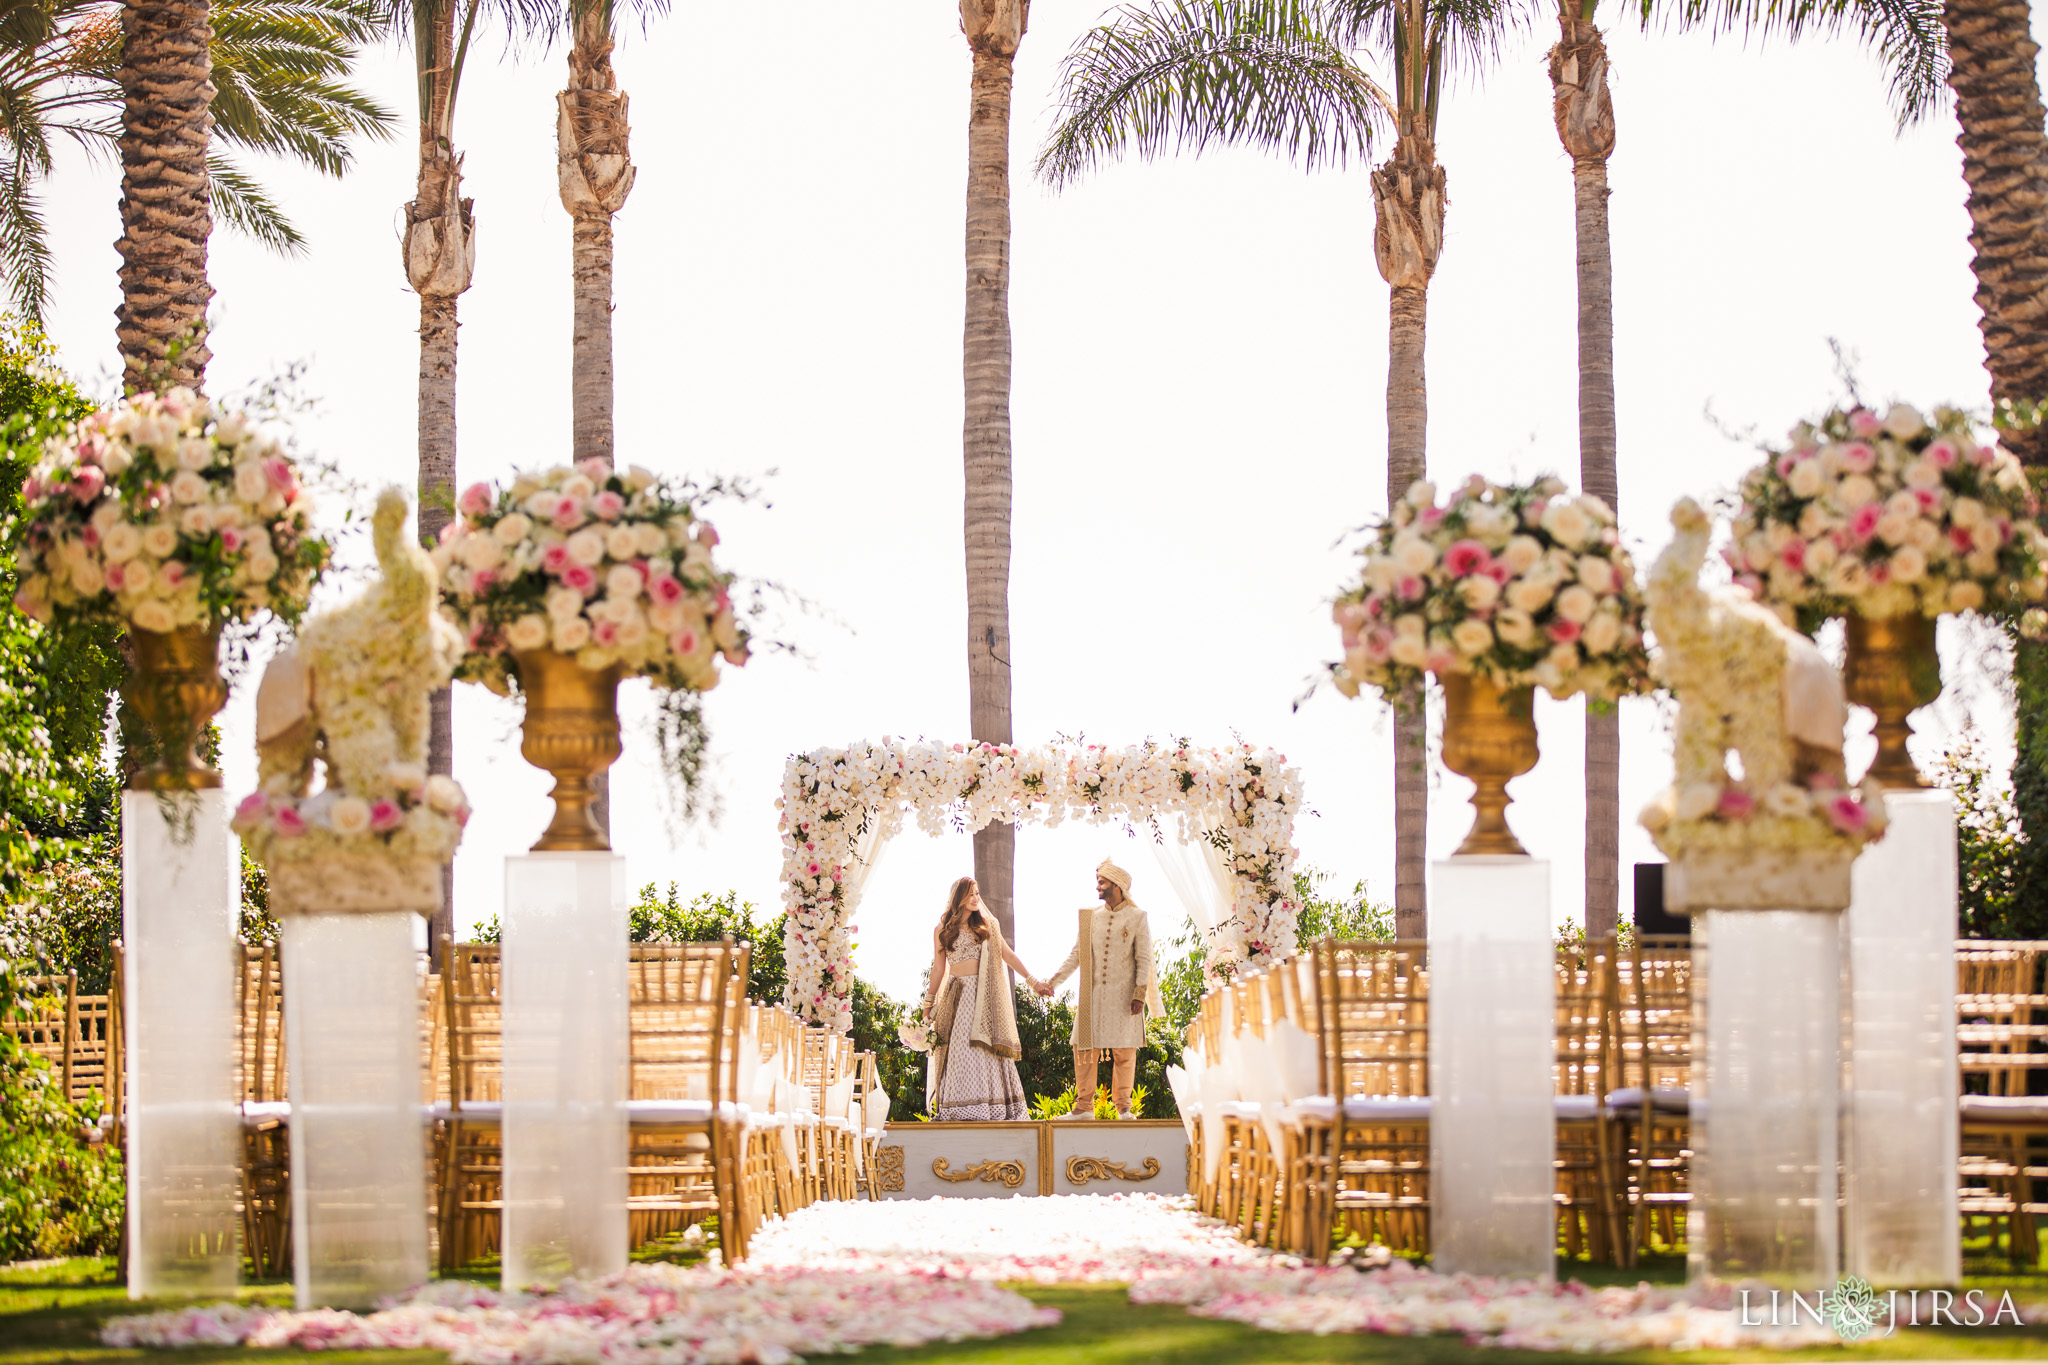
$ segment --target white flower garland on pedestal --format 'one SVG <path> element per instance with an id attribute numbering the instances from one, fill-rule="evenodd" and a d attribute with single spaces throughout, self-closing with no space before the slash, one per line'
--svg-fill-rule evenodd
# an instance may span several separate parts
<path id="1" fill-rule="evenodd" d="M 1178 816 L 1183 837 L 1224 836 L 1235 881 L 1231 920 L 1217 936 L 1223 963 L 1262 964 L 1294 954 L 1299 907 L 1294 900 L 1292 830 L 1302 793 L 1299 773 L 1274 752 L 1240 744 L 1218 749 L 1148 744 L 1112 750 L 1098 745 L 1053 744 L 1026 749 L 1009 746 L 896 742 L 885 740 L 791 756 L 778 805 L 783 845 L 789 1006 L 808 1019 L 844 1031 L 851 1027 L 852 917 L 859 895 L 846 887 L 857 866 L 900 829 L 906 807 L 924 832 L 977 831 L 993 822 L 1057 824 L 1072 816 L 1098 823 L 1152 824 L 1162 815 Z"/>

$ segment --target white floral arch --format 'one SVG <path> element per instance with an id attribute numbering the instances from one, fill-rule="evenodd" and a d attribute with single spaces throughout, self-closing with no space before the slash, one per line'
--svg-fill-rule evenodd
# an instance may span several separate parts
<path id="1" fill-rule="evenodd" d="M 1181 838 L 1205 843 L 1231 875 L 1233 892 L 1227 921 L 1214 934 L 1212 955 L 1225 962 L 1261 963 L 1287 957 L 1296 950 L 1293 827 L 1301 802 L 1301 779 L 1280 754 L 1239 744 L 1219 749 L 1150 743 L 1119 749 L 1065 742 L 1031 748 L 893 741 L 794 754 L 787 762 L 778 810 L 784 852 L 786 1003 L 803 1017 L 845 1031 L 851 1028 L 852 918 L 877 851 L 900 830 L 907 809 L 924 832 L 978 831 L 992 822 L 1058 824 L 1069 818 L 1156 826 L 1160 816 L 1178 817 Z"/>

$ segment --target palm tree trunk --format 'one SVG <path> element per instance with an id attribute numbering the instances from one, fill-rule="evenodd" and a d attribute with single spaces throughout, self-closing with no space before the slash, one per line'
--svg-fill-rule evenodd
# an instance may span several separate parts
<path id="1" fill-rule="evenodd" d="M 1956 96 L 1979 306 L 1993 398 L 2037 403 L 2048 399 L 2048 133 L 2044 133 L 2044 110 L 2035 67 L 2038 47 L 2030 37 L 2028 0 L 1947 0 L 1942 13 L 1952 55 L 1949 83 Z M 2004 441 L 2031 466 L 2048 465 L 2048 429 L 2006 434 Z"/>
<path id="2" fill-rule="evenodd" d="M 434 23 L 417 34 L 423 91 L 416 199 L 406 205 L 403 250 L 408 282 L 420 296 L 420 349 L 417 386 L 418 529 L 423 544 L 434 545 L 452 515 L 456 485 L 456 388 L 459 296 L 470 286 L 475 251 L 472 201 L 461 197 L 461 159 L 452 150 L 454 5 L 438 5 Z M 431 697 L 428 772 L 453 775 L 452 690 L 444 687 Z M 429 923 L 430 949 L 453 932 L 453 864 L 443 866 L 443 906 Z M 430 952 L 429 963 L 439 963 L 438 954 Z"/>
<path id="3" fill-rule="evenodd" d="M 613 460 L 614 372 L 612 338 L 613 215 L 621 209 L 636 177 L 629 153 L 628 99 L 619 92 L 609 57 L 614 45 L 607 2 L 586 0 L 576 14 L 567 88 L 558 95 L 558 185 L 562 202 L 572 217 L 573 343 L 572 348 L 572 450 L 578 463 L 589 459 Z M 609 832 L 609 770 L 594 779 L 591 811 L 600 829 Z"/>
<path id="4" fill-rule="evenodd" d="M 1392 159 L 1371 175 L 1376 210 L 1375 259 L 1390 288 L 1389 370 L 1387 387 L 1388 493 L 1390 507 L 1426 474 L 1425 332 L 1428 284 L 1441 249 L 1446 179 L 1428 140 L 1411 134 L 1402 136 Z M 1404 938 L 1426 938 L 1427 711 L 1424 698 L 1416 697 L 1410 707 L 1396 707 L 1394 775 L 1396 818 L 1395 906 L 1397 933 Z"/>
<path id="5" fill-rule="evenodd" d="M 206 344 L 206 310 L 213 294 L 207 277 L 207 252 L 211 223 L 207 154 L 212 123 L 211 34 L 208 0 L 132 0 L 121 9 L 123 41 L 119 78 L 125 97 L 119 145 L 122 163 L 121 303 L 117 312 L 117 335 L 128 391 L 183 385 L 201 388 L 210 352 Z"/>
<path id="6" fill-rule="evenodd" d="M 1612 307 L 1612 265 L 1609 232 L 1607 163 L 1615 142 L 1615 123 L 1607 83 L 1608 59 L 1600 30 L 1568 1 L 1560 7 L 1560 40 L 1550 53 L 1554 119 L 1561 141 L 1573 160 L 1577 253 L 1580 480 L 1583 491 L 1618 509 Z M 1619 871 L 1618 714 L 1595 711 L 1589 704 L 1585 719 L 1585 926 L 1589 938 L 1612 937 L 1618 921 Z"/>
<path id="7" fill-rule="evenodd" d="M 964 535 L 968 598 L 967 640 L 971 735 L 976 742 L 1013 743 L 1008 591 L 1011 548 L 1012 458 L 1010 411 L 1012 345 L 1008 307 L 1010 225 L 1009 126 L 1014 57 L 1024 30 L 1026 4 L 1013 0 L 961 0 L 962 26 L 973 49 L 965 244 L 966 275 L 963 344 L 965 516 Z M 1010 824 L 994 824 L 974 834 L 975 873 L 982 900 L 1009 941 L 1015 942 L 1013 907 L 1015 829 Z"/>

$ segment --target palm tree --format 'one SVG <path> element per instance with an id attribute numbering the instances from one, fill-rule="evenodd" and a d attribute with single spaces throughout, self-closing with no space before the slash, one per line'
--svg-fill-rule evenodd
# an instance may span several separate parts
<path id="1" fill-rule="evenodd" d="M 1593 22 L 1598 0 L 1559 0 L 1560 39 L 1549 55 L 1554 124 L 1573 165 L 1578 309 L 1578 397 L 1581 488 L 1618 509 L 1612 315 L 1612 270 L 1607 211 L 1607 162 L 1615 144 L 1616 126 L 1607 83 L 1608 58 L 1602 34 Z M 1612 937 L 1618 921 L 1620 837 L 1618 714 L 1588 706 L 1585 717 L 1585 922 L 1588 938 Z"/>
<path id="2" fill-rule="evenodd" d="M 1456 64 L 1491 59 L 1514 16 L 1508 0 L 1154 0 L 1150 7 L 1126 6 L 1075 44 L 1062 68 L 1061 117 L 1039 159 L 1039 173 L 1057 187 L 1128 145 L 1148 159 L 1172 144 L 1198 152 L 1212 143 L 1246 143 L 1286 152 L 1308 167 L 1366 152 L 1376 127 L 1391 122 L 1396 141 L 1390 158 L 1370 174 L 1375 206 L 1374 261 L 1390 288 L 1387 483 L 1390 504 L 1426 473 L 1426 294 L 1443 244 L 1447 176 L 1436 158 L 1435 141 L 1442 86 Z M 1418 701 L 1395 716 L 1396 930 L 1404 937 L 1425 937 L 1426 716 Z M 1394 70 L 1391 96 L 1346 57 L 1347 48 L 1374 47 Z"/>
<path id="3" fill-rule="evenodd" d="M 972 52 L 965 243 L 966 286 L 963 341 L 965 518 L 964 535 L 968 601 L 968 658 L 971 735 L 975 741 L 1006 745 L 1013 742 L 1008 591 L 1011 547 L 1012 453 L 1010 410 L 1012 348 L 1008 306 L 1010 226 L 1009 129 L 1014 60 L 1026 28 L 1030 0 L 959 0 L 961 26 Z M 995 823 L 974 835 L 975 873 L 982 897 L 1006 937 L 1013 942 L 1014 826 Z"/>
<path id="4" fill-rule="evenodd" d="M 573 343 L 572 348 L 572 449 L 575 460 L 613 459 L 614 373 L 612 340 L 613 216 L 622 208 L 636 176 L 629 152 L 628 100 L 620 91 L 609 59 L 614 46 L 612 0 L 572 0 L 567 18 L 572 31 L 568 88 L 558 94 L 558 186 L 563 205 L 572 218 Z M 595 778 L 592 813 L 600 828 L 609 831 L 609 770 Z"/>
<path id="5" fill-rule="evenodd" d="M 0 15 L 0 98 L 10 113 L 0 126 L 8 155 L 0 170 L 0 267 L 16 307 L 38 317 L 47 300 L 49 253 L 34 187 L 53 170 L 52 137 L 68 136 L 92 150 L 117 147 L 123 164 L 122 302 L 118 325 L 126 386 L 201 381 L 205 364 L 206 244 L 213 213 L 279 250 L 298 251 L 303 241 L 272 199 L 233 162 L 208 150 L 214 131 L 231 146 L 291 157 L 336 177 L 352 164 L 351 138 L 388 135 L 392 116 L 344 80 L 360 47 L 376 30 L 374 0 L 220 0 L 151 0 L 116 11 L 102 1 L 58 0 L 49 6 L 16 6 Z"/>

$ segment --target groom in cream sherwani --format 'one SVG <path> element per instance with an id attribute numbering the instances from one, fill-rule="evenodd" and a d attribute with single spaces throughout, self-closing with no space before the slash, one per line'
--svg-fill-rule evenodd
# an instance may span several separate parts
<path id="1" fill-rule="evenodd" d="M 1096 870 L 1096 889 L 1102 904 L 1080 909 L 1077 942 L 1060 969 L 1038 991 L 1048 997 L 1069 974 L 1081 969 L 1078 1004 L 1072 1038 L 1075 1062 L 1075 1106 L 1068 1119 L 1091 1120 L 1103 1051 L 1112 1059 L 1112 1096 L 1119 1119 L 1132 1119 L 1131 1102 L 1137 1052 L 1143 1046 L 1146 1012 L 1164 1014 L 1156 986 L 1147 914 L 1130 898 L 1131 875 L 1107 859 Z"/>

